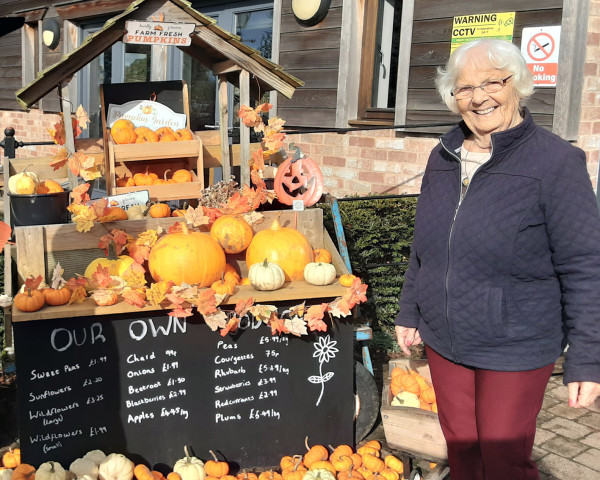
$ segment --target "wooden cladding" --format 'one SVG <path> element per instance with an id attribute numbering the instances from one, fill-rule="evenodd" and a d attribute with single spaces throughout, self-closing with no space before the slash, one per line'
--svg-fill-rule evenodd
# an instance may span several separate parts
<path id="1" fill-rule="evenodd" d="M 292 99 L 278 98 L 278 115 L 286 120 L 286 126 L 295 127 L 335 127 L 342 15 L 342 0 L 332 0 L 330 8 L 324 20 L 315 26 L 306 27 L 297 22 L 291 10 L 291 0 L 282 0 L 282 7 L 279 63 L 291 74 L 304 81 L 305 85 L 297 89 Z"/>
<path id="2" fill-rule="evenodd" d="M 0 56 L 0 109 L 15 110 L 20 108 L 16 100 L 15 93 L 21 86 L 21 73 L 22 63 L 21 40 L 21 28 L 10 33 L 0 37 L 0 49 L 3 53 Z"/>
<path id="3" fill-rule="evenodd" d="M 408 73 L 408 81 L 406 111 L 406 124 L 443 122 L 449 119 L 458 119 L 458 116 L 450 114 L 437 93 L 434 82 L 437 67 L 445 64 L 449 58 L 454 16 L 515 11 L 515 25 L 513 35 L 513 43 L 520 46 L 523 28 L 556 25 L 561 25 L 562 17 L 562 0 L 549 0 L 545 2 L 526 2 L 522 0 L 506 0 L 499 4 L 491 4 L 486 1 L 460 1 L 448 2 L 441 0 L 415 0 L 412 27 L 412 42 L 410 46 L 410 65 Z M 538 124 L 551 128 L 555 99 L 555 88 L 538 88 L 532 97 L 526 102 Z M 448 128 L 423 129 L 423 131 L 443 132 Z"/>

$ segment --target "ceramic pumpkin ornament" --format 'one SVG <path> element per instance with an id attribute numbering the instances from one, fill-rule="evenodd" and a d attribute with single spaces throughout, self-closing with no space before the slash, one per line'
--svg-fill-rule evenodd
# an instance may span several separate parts
<path id="1" fill-rule="evenodd" d="M 181 476 L 181 480 L 204 480 L 206 476 L 203 460 L 189 454 L 188 446 L 184 446 L 185 457 L 177 460 L 173 468 L 173 471 Z"/>
<path id="2" fill-rule="evenodd" d="M 36 190 L 36 194 L 47 194 L 64 192 L 63 187 L 57 182 L 53 180 L 44 180 L 37 185 Z"/>
<path id="3" fill-rule="evenodd" d="M 201 287 L 207 287 L 221 278 L 225 269 L 226 261 L 224 251 L 216 241 L 206 233 L 189 231 L 186 223 L 180 222 L 181 232 L 167 234 L 160 238 L 151 249 L 148 262 L 149 270 L 152 277 L 156 282 L 163 281 L 172 281 L 176 285 L 180 285 L 184 282 L 191 285 L 196 283 Z"/>
<path id="4" fill-rule="evenodd" d="M 274 181 L 274 188 L 278 201 L 286 205 L 292 205 L 295 200 L 302 200 L 305 206 L 310 206 L 315 204 L 321 197 L 323 191 L 324 181 L 322 172 L 316 163 L 310 157 L 301 157 L 297 154 L 292 157 L 287 159 L 279 165 Z"/>
<path id="5" fill-rule="evenodd" d="M 210 235 L 219 243 L 226 253 L 233 254 L 243 252 L 250 244 L 254 235 L 250 224 L 240 215 L 223 215 L 215 220 L 210 231 Z"/>
<path id="6" fill-rule="evenodd" d="M 262 263 L 265 258 L 270 262 L 277 263 L 284 271 L 286 281 L 296 281 L 304 279 L 304 267 L 313 260 L 312 248 L 304 235 L 296 229 L 288 227 L 281 227 L 279 220 L 275 218 L 270 228 L 260 231 L 255 234 L 246 250 L 246 263 L 249 269 L 255 263 Z"/>

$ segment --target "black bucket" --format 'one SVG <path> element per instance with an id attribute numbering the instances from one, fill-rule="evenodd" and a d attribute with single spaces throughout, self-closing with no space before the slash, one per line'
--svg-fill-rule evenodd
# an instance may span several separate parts
<path id="1" fill-rule="evenodd" d="M 22 226 L 39 225 L 69 223 L 71 214 L 67 209 L 69 205 L 69 191 L 55 193 L 43 194 L 22 195 L 9 193 L 10 200 L 11 222 L 11 227 Z"/>

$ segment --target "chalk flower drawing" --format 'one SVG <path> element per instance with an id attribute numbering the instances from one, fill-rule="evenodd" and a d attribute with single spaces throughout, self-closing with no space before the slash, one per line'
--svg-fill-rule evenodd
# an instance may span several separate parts
<path id="1" fill-rule="evenodd" d="M 319 406 L 324 390 L 324 384 L 334 376 L 334 372 L 327 372 L 323 375 L 323 364 L 328 362 L 336 356 L 335 354 L 339 351 L 335 346 L 338 341 L 332 341 L 329 335 L 319 338 L 314 345 L 315 351 L 312 357 L 318 357 L 319 363 L 319 376 L 309 376 L 308 381 L 314 384 L 321 384 L 321 391 L 318 399 L 315 406 Z"/>

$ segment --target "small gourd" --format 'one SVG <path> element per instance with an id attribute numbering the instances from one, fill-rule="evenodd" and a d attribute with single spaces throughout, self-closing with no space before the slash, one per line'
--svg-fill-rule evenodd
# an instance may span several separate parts
<path id="1" fill-rule="evenodd" d="M 191 456 L 187 446 L 184 446 L 185 457 L 176 461 L 173 470 L 176 473 L 180 475 L 182 480 L 204 480 L 206 476 L 204 466 L 204 462 L 195 456 Z"/>
<path id="2" fill-rule="evenodd" d="M 210 454 L 212 455 L 213 459 L 206 462 L 204 466 L 206 474 L 209 476 L 220 478 L 228 474 L 229 472 L 229 464 L 225 461 L 219 461 L 213 450 L 209 450 Z"/>
<path id="3" fill-rule="evenodd" d="M 25 463 L 21 463 L 20 465 L 13 470 L 12 480 L 34 480 L 36 471 L 35 467 L 29 464 Z"/>
<path id="4" fill-rule="evenodd" d="M 0 471 L 0 480 L 12 480 L 13 470 L 12 468 L 2 468 Z"/>
<path id="5" fill-rule="evenodd" d="M 128 220 L 140 220 L 145 218 L 147 213 L 148 213 L 148 208 L 144 205 L 132 205 L 127 211 L 127 216 Z"/>
<path id="6" fill-rule="evenodd" d="M 83 476 L 88 475 L 94 479 L 97 479 L 98 475 L 98 465 L 90 458 L 84 458 L 78 458 L 71 463 L 69 467 L 69 471 L 75 474 L 78 478 Z"/>
<path id="7" fill-rule="evenodd" d="M 250 283 L 256 290 L 267 291 L 276 290 L 282 287 L 285 282 L 285 274 L 282 268 L 277 264 L 264 259 L 263 263 L 256 263 L 250 266 L 248 276 Z"/>
<path id="8" fill-rule="evenodd" d="M 29 165 L 21 172 L 11 176 L 8 184 L 10 194 L 28 195 L 35 194 L 39 180 L 37 174 L 34 172 L 28 172 L 27 169 L 32 165 Z"/>
<path id="9" fill-rule="evenodd" d="M 134 463 L 122 454 L 112 453 L 103 459 L 99 466 L 99 480 L 132 480 L 133 477 Z"/>
<path id="10" fill-rule="evenodd" d="M 35 480 L 67 480 L 67 473 L 60 463 L 52 461 L 50 461 L 41 464 L 38 468 L 35 475 Z"/>
<path id="11" fill-rule="evenodd" d="M 57 306 L 64 305 L 68 303 L 71 297 L 71 291 L 65 286 L 56 289 L 54 288 L 48 288 L 43 290 L 44 299 L 46 304 L 53 306 Z"/>
<path id="12" fill-rule="evenodd" d="M 84 455 L 83 459 L 84 458 L 88 458 L 98 465 L 106 458 L 106 454 L 101 450 L 97 449 L 89 451 Z"/>
<path id="13" fill-rule="evenodd" d="M 53 180 L 46 180 L 39 183 L 36 188 L 36 194 L 48 194 L 64 192 L 63 187 L 57 182 Z"/>
<path id="14" fill-rule="evenodd" d="M 304 269 L 304 277 L 307 283 L 318 286 L 322 286 L 331 284 L 335 280 L 337 272 L 335 266 L 330 263 L 323 263 L 311 262 L 306 265 Z"/>
<path id="15" fill-rule="evenodd" d="M 420 402 L 418 397 L 416 394 L 406 391 L 401 391 L 392 399 L 391 404 L 393 406 L 400 406 L 418 408 L 420 407 Z"/>
<path id="16" fill-rule="evenodd" d="M 339 279 L 339 283 L 343 286 L 347 287 L 351 287 L 353 283 L 356 278 L 356 276 L 351 274 L 343 274 L 345 275 L 341 275 Z"/>
<path id="17" fill-rule="evenodd" d="M 2 465 L 7 468 L 15 468 L 21 464 L 21 452 L 19 448 L 13 449 L 9 447 L 9 451 L 5 453 L 2 457 Z"/>
<path id="18" fill-rule="evenodd" d="M 322 468 L 318 468 L 313 470 L 309 470 L 303 475 L 303 480 L 336 480 L 336 477 L 330 470 Z"/>

